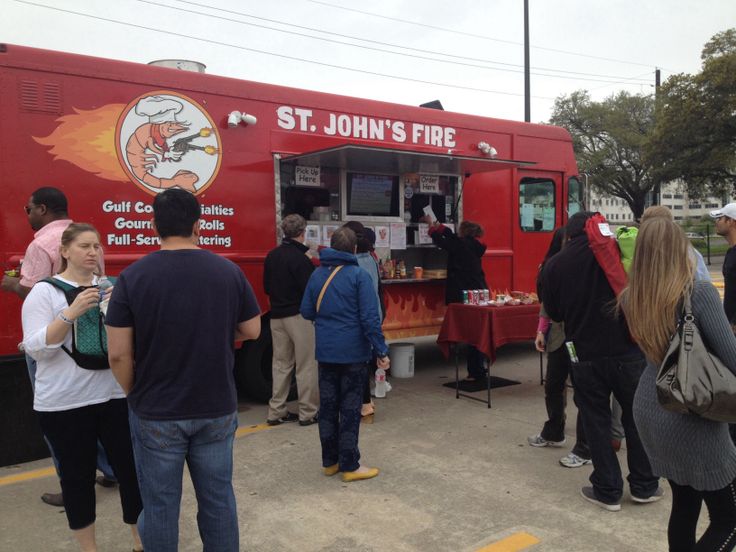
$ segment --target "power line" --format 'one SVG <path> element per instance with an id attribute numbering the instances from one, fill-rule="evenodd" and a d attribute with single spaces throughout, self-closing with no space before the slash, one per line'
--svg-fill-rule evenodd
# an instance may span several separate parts
<path id="1" fill-rule="evenodd" d="M 135 0 L 139 2 L 219 19 L 226 21 L 289 34 L 375 51 L 445 63 L 451 63 L 490 70 L 523 73 L 523 65 L 457 55 L 395 44 L 328 31 L 322 29 L 289 23 L 283 21 L 257 16 L 243 12 L 218 7 L 203 3 L 184 0 L 172 0 L 178 3 L 259 20 L 295 28 L 363 42 L 418 52 L 448 57 L 453 59 L 474 61 L 484 63 L 520 68 L 516 70 L 506 69 L 445 60 L 403 53 L 344 42 L 257 24 L 168 5 L 150 0 Z M 629 78 L 627 77 L 540 67 L 536 70 L 568 74 L 601 77 L 606 80 L 591 79 L 582 77 L 570 77 L 536 72 L 532 74 L 539 76 L 562 78 L 576 80 L 586 80 L 594 82 L 604 82 L 615 83 Z"/>
<path id="2" fill-rule="evenodd" d="M 26 0 L 12 0 L 15 2 L 88 18 L 126 26 L 138 29 L 155 32 L 207 43 L 281 58 L 300 62 L 307 63 L 364 74 L 424 84 L 494 94 L 516 96 L 520 96 L 524 94 L 502 91 L 485 89 L 418 79 L 364 70 L 302 58 L 247 47 L 175 32 L 117 20 L 33 2 Z M 537 99 L 554 100 L 555 98 L 539 96 L 531 96 Z"/>
<path id="3" fill-rule="evenodd" d="M 494 38 L 490 37 L 433 25 L 388 16 L 372 12 L 365 11 L 334 4 L 320 0 L 307 0 L 310 2 L 326 6 L 337 9 L 354 12 L 379 18 L 432 29 L 481 39 L 490 41 L 510 44 L 519 46 L 524 44 L 519 42 Z M 632 65 L 651 66 L 651 64 L 647 64 L 591 55 L 546 47 L 536 46 L 531 46 L 532 48 L 564 54 Z"/>
<path id="4" fill-rule="evenodd" d="M 611 86 L 615 84 L 619 84 L 646 85 L 653 86 L 652 82 L 646 83 L 623 82 L 616 82 L 589 89 L 588 92 L 592 91 L 597 90 Z M 652 73 L 652 71 L 647 72 L 632 78 L 639 78 Z"/>

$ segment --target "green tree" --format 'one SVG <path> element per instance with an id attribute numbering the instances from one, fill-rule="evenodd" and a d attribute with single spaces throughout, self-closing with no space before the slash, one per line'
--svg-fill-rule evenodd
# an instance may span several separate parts
<path id="1" fill-rule="evenodd" d="M 580 171 L 589 175 L 589 184 L 608 195 L 621 198 L 627 202 L 638 221 L 644 209 L 646 197 L 656 183 L 652 178 L 652 166 L 644 156 L 644 150 L 653 130 L 655 105 L 653 97 L 620 92 L 600 102 L 593 102 L 586 91 L 579 91 L 556 99 L 550 123 L 566 128 L 571 133 Z"/>
<path id="2" fill-rule="evenodd" d="M 657 169 L 653 177 L 660 182 L 682 179 L 686 184 L 689 196 L 700 197 L 733 193 L 736 189 L 736 28 L 716 34 L 704 47 L 701 56 L 703 63 L 701 72 L 695 75 L 679 74 L 670 77 L 662 86 L 657 96 L 656 124 L 651 142 L 647 148 L 647 158 Z"/>

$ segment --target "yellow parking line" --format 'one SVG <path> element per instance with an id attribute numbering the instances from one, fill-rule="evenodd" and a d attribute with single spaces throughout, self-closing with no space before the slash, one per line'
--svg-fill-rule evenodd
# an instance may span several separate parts
<path id="1" fill-rule="evenodd" d="M 527 532 L 519 532 L 496 542 L 479 549 L 475 552 L 518 552 L 542 541 Z"/>
<path id="2" fill-rule="evenodd" d="M 16 483 L 37 479 L 48 477 L 57 475 L 53 467 L 48 467 L 8 476 L 0 477 L 0 486 L 3 486 Z M 274 427 L 264 423 L 256 425 L 240 428 L 236 432 L 235 436 L 238 437 L 270 429 Z"/>
<path id="3" fill-rule="evenodd" d="M 0 477 L 0 486 L 2 486 L 19 482 L 47 477 L 57 475 L 54 467 L 44 468 L 30 471 L 10 476 Z"/>
<path id="4" fill-rule="evenodd" d="M 242 436 L 266 430 L 272 429 L 278 426 L 270 426 L 266 423 L 261 423 L 263 424 L 259 424 L 246 427 L 240 428 L 236 431 L 235 437 L 242 437 Z"/>

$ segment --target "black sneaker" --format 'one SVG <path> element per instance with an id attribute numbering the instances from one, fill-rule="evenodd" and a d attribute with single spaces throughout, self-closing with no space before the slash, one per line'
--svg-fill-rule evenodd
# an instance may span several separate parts
<path id="1" fill-rule="evenodd" d="M 621 503 L 607 503 L 600 500 L 595 496 L 594 490 L 592 486 L 586 486 L 581 488 L 581 496 L 585 499 L 594 504 L 608 511 L 621 511 Z"/>
<path id="2" fill-rule="evenodd" d="M 287 414 L 280 418 L 273 420 L 268 419 L 267 422 L 268 425 L 273 426 L 280 425 L 284 423 L 295 422 L 299 420 L 298 415 L 293 413 L 287 412 Z"/>
<path id="3" fill-rule="evenodd" d="M 45 493 L 41 496 L 41 500 L 45 503 L 57 507 L 63 507 L 64 505 L 63 497 L 62 493 Z"/>
<path id="4" fill-rule="evenodd" d="M 318 423 L 318 419 L 317 416 L 313 417 L 313 418 L 305 420 L 299 420 L 299 425 L 302 426 L 307 426 L 312 425 Z"/>
<path id="5" fill-rule="evenodd" d="M 105 488 L 114 488 L 117 484 L 117 480 L 108 478 L 103 475 L 98 475 L 96 478 L 96 483 L 101 486 Z"/>

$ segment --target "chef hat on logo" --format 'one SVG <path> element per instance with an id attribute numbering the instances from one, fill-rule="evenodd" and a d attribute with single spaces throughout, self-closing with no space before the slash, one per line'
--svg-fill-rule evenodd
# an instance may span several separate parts
<path id="1" fill-rule="evenodd" d="M 176 114 L 183 110 L 183 105 L 179 102 L 172 99 L 159 96 L 149 96 L 141 99 L 137 104 L 135 110 L 136 114 L 149 117 L 149 123 L 158 124 L 168 122 L 178 122 L 176 118 Z"/>

